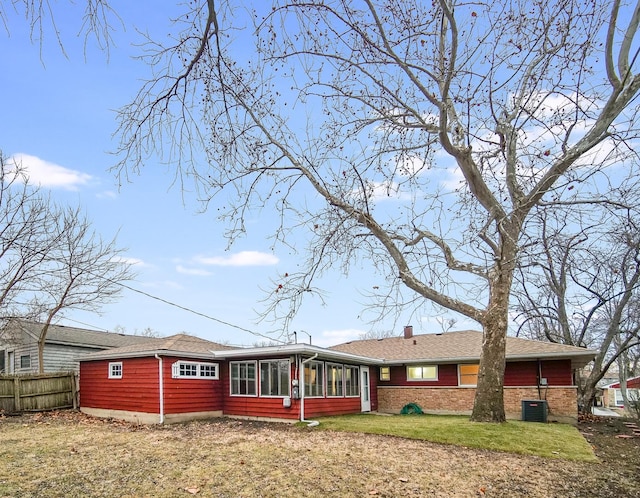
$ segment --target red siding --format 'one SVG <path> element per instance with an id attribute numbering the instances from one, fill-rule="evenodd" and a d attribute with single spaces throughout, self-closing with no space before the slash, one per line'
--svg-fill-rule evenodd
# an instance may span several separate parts
<path id="1" fill-rule="evenodd" d="M 636 378 L 628 379 L 627 382 L 627 388 L 630 389 L 639 389 L 640 387 L 640 377 L 634 377 Z M 619 382 L 609 386 L 609 388 L 614 389 L 620 389 L 620 384 Z"/>
<path id="2" fill-rule="evenodd" d="M 538 361 L 530 361 L 528 362 L 508 362 L 506 366 L 505 375 L 505 386 L 536 386 L 538 383 Z M 547 379 L 547 385 L 552 386 L 569 386 L 573 385 L 571 362 L 570 360 L 548 360 L 540 362 L 541 377 Z"/>
<path id="3" fill-rule="evenodd" d="M 176 379 L 172 378 L 172 365 L 182 358 L 173 357 L 163 357 L 164 403 L 165 414 L 171 414 L 216 411 L 222 410 L 223 406 L 222 393 L 222 381 L 213 379 L 192 379 L 184 378 Z M 223 363 L 216 362 L 220 371 L 224 367 Z M 182 359 L 187 361 L 196 361 L 190 360 Z"/>
<path id="4" fill-rule="evenodd" d="M 390 381 L 379 381 L 380 386 L 390 385 L 395 386 L 402 386 L 413 387 L 424 386 L 431 387 L 454 386 L 458 385 L 457 365 L 453 364 L 442 364 L 438 366 L 438 381 L 411 381 L 407 380 L 407 368 L 405 365 L 399 366 L 390 366 Z"/>
<path id="5" fill-rule="evenodd" d="M 84 361 L 80 363 L 80 406 L 84 407 L 152 413 L 159 413 L 158 362 L 155 358 L 132 358 L 120 360 L 100 360 L 88 362 Z M 113 361 L 122 361 L 122 379 L 108 379 L 109 363 Z"/>
<path id="6" fill-rule="evenodd" d="M 449 387 L 458 386 L 458 364 L 439 364 L 438 369 L 438 381 L 407 381 L 406 365 L 390 366 L 390 381 L 378 381 L 378 386 L 429 387 Z M 537 386 L 538 370 L 538 361 L 524 361 L 522 362 L 507 362 L 505 372 L 505 386 Z M 571 360 L 549 360 L 541 362 L 542 377 L 547 379 L 548 386 L 573 386 Z M 379 370 L 376 378 L 379 379 Z"/>
<path id="7" fill-rule="evenodd" d="M 309 398 L 305 399 L 305 418 L 308 419 L 316 417 L 348 414 L 361 412 L 361 400 L 359 396 L 357 397 L 340 397 L 318 398 Z"/>

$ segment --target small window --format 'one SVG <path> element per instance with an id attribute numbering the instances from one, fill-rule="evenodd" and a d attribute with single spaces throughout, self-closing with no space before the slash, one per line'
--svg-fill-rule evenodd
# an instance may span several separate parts
<path id="1" fill-rule="evenodd" d="M 24 355 L 20 356 L 20 368 L 23 369 L 27 369 L 31 368 L 31 359 L 30 355 Z"/>
<path id="2" fill-rule="evenodd" d="M 437 380 L 438 376 L 438 370 L 436 365 L 418 365 L 414 366 L 407 366 L 407 380 L 412 381 L 421 381 L 419 380 L 433 381 Z"/>
<path id="3" fill-rule="evenodd" d="M 249 361 L 247 362 L 230 362 L 230 387 L 231 395 L 246 396 L 257 396 L 256 381 L 256 361 Z"/>
<path id="4" fill-rule="evenodd" d="M 476 386 L 479 368 L 479 364 L 461 364 L 458 366 L 459 374 L 459 386 Z"/>
<path id="5" fill-rule="evenodd" d="M 172 366 L 172 378 L 191 378 L 195 379 L 199 378 L 212 379 L 218 379 L 218 364 L 216 363 L 190 362 L 186 361 L 177 361 Z"/>
<path id="6" fill-rule="evenodd" d="M 115 379 L 117 379 L 122 378 L 123 370 L 123 366 L 122 362 L 110 362 L 109 365 L 109 373 L 108 378 Z"/>
<path id="7" fill-rule="evenodd" d="M 390 367 L 380 367 L 380 380 L 383 381 L 390 381 Z"/>

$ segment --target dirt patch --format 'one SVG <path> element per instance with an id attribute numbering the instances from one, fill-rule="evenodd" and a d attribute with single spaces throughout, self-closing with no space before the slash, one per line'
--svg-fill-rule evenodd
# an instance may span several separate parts
<path id="1" fill-rule="evenodd" d="M 632 431 L 620 421 L 603 419 L 584 421 L 578 428 L 593 446 L 601 463 L 580 463 L 441 445 L 392 437 L 331 432 L 282 424 L 261 423 L 224 419 L 170 426 L 143 426 L 91 418 L 75 412 L 52 413 L 0 418 L 0 497 L 87 496 L 199 496 L 216 497 L 361 496 L 512 497 L 640 497 L 640 438 L 617 438 Z"/>

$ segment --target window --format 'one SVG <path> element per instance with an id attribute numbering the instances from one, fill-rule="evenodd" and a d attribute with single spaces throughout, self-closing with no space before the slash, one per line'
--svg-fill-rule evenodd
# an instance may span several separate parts
<path id="1" fill-rule="evenodd" d="M 250 361 L 248 362 L 231 362 L 230 366 L 231 378 L 231 395 L 257 396 L 256 385 L 256 361 Z"/>
<path id="2" fill-rule="evenodd" d="M 639 399 L 640 399 L 640 390 L 635 389 L 631 389 L 627 388 L 627 398 L 631 403 Z M 624 398 L 623 400 L 621 389 L 614 389 L 615 399 L 615 406 L 624 407 Z"/>
<path id="3" fill-rule="evenodd" d="M 172 378 L 195 378 L 218 379 L 218 364 L 216 363 L 190 362 L 186 361 L 177 361 L 172 366 Z"/>
<path id="4" fill-rule="evenodd" d="M 6 366 L 5 365 L 5 350 L 0 350 L 0 374 L 4 373 L 5 371 Z"/>
<path id="5" fill-rule="evenodd" d="M 305 382 L 304 391 L 305 397 L 324 397 L 324 366 L 323 362 L 311 361 L 304 365 L 305 368 L 304 373 Z"/>
<path id="6" fill-rule="evenodd" d="M 458 366 L 459 376 L 459 386 L 477 386 L 477 381 L 479 366 L 478 364 L 461 364 Z"/>
<path id="7" fill-rule="evenodd" d="M 433 381 L 437 380 L 438 372 L 436 365 L 420 365 L 416 366 L 407 366 L 407 380 L 412 381 L 417 381 L 422 380 Z"/>
<path id="8" fill-rule="evenodd" d="M 23 369 L 27 369 L 31 368 L 31 360 L 30 355 L 24 355 L 20 356 L 20 368 Z"/>
<path id="9" fill-rule="evenodd" d="M 380 380 L 383 381 L 390 381 L 390 367 L 380 367 Z"/>
<path id="10" fill-rule="evenodd" d="M 354 366 L 344 366 L 345 384 L 345 396 L 360 396 L 360 383 L 359 368 Z"/>
<path id="11" fill-rule="evenodd" d="M 343 386 L 343 366 L 338 364 L 326 363 L 326 395 L 333 397 L 343 396 L 344 391 Z"/>
<path id="12" fill-rule="evenodd" d="M 117 379 L 122 378 L 123 371 L 123 367 L 122 362 L 110 362 L 109 365 L 109 371 L 108 378 L 114 378 L 112 379 L 119 378 Z"/>
<path id="13" fill-rule="evenodd" d="M 289 360 L 269 360 L 265 361 L 260 361 L 260 396 L 289 396 L 290 390 L 290 365 Z"/>

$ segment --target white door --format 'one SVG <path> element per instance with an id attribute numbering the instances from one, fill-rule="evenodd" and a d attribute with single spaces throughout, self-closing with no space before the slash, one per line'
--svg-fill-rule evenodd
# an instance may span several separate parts
<path id="1" fill-rule="evenodd" d="M 370 389 L 369 367 L 365 366 L 360 366 L 361 378 L 361 412 L 371 412 Z"/>

